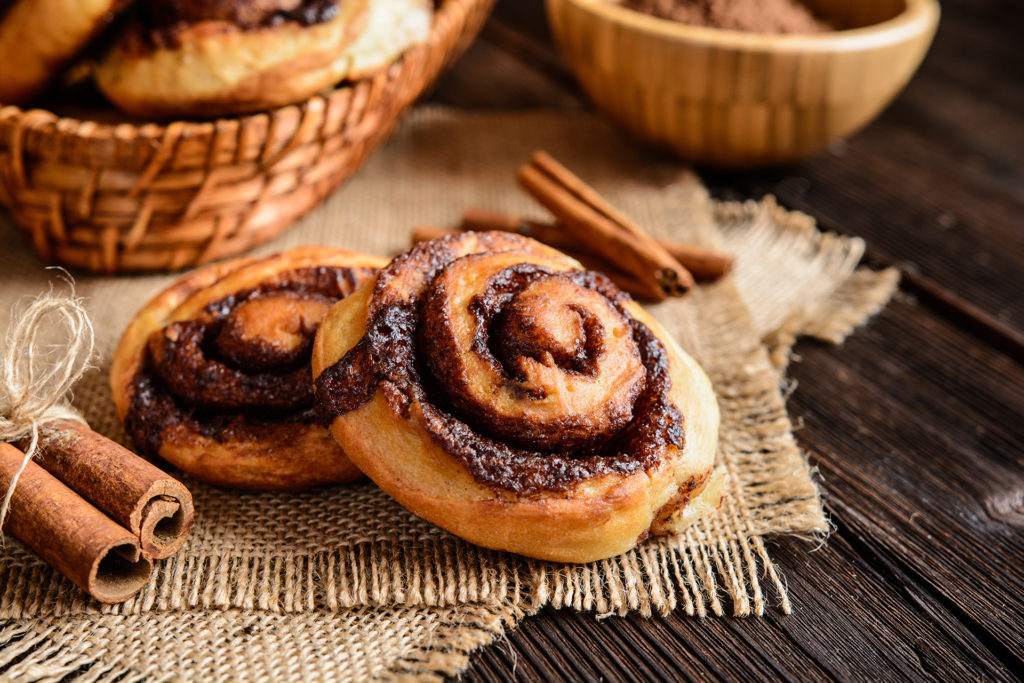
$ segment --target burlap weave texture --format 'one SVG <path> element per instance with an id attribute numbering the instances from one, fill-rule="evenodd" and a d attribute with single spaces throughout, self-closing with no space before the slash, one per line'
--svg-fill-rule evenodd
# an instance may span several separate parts
<path id="1" fill-rule="evenodd" d="M 764 537 L 778 533 L 821 534 L 828 528 L 809 469 L 794 440 L 782 393 L 780 371 L 795 334 L 812 334 L 835 343 L 887 301 L 896 282 L 892 274 L 854 270 L 864 247 L 858 241 L 820 234 L 806 217 L 786 212 L 769 202 L 743 205 L 712 203 L 696 175 L 676 163 L 652 157 L 588 114 L 465 114 L 422 108 L 413 113 L 386 147 L 349 183 L 283 237 L 257 250 L 264 254 L 299 244 L 328 244 L 388 255 L 406 248 L 414 224 L 453 225 L 466 207 L 479 206 L 533 215 L 544 214 L 514 187 L 514 170 L 534 149 L 545 148 L 659 236 L 723 247 L 739 255 L 736 276 L 651 310 L 708 371 L 719 397 L 723 419 L 719 457 L 731 473 L 729 495 L 720 512 L 679 537 L 653 539 L 621 557 L 585 565 L 558 565 L 476 548 L 411 515 L 368 483 L 293 494 L 240 494 L 185 480 L 194 493 L 198 520 L 189 543 L 178 556 L 160 565 L 147 589 L 123 605 L 100 608 L 13 541 L 0 556 L 0 620 L 8 618 L 0 643 L 40 640 L 54 653 L 26 660 L 66 667 L 101 661 L 113 671 L 153 671 L 127 655 L 131 631 L 159 640 L 183 628 L 203 643 L 204 624 L 244 624 L 208 641 L 210 649 L 234 652 L 248 625 L 311 639 L 307 659 L 293 651 L 294 668 L 239 663 L 252 676 L 329 678 L 323 665 L 339 647 L 359 649 L 384 634 L 402 634 L 409 647 L 347 670 L 341 678 L 371 677 L 389 671 L 454 673 L 470 650 L 545 603 L 608 614 L 665 612 L 679 607 L 691 614 L 761 614 L 770 603 L 790 609 L 784 586 L 765 548 Z M 167 276 L 108 278 L 78 276 L 79 292 L 87 296 L 104 362 L 76 390 L 75 403 L 95 429 L 123 441 L 105 379 L 110 353 L 133 312 L 171 279 Z M 0 325 L 5 325 L 10 302 L 40 292 L 52 278 L 7 227 L 0 259 Z M 74 623 L 108 645 L 99 652 L 73 648 Z M 175 673 L 184 677 L 199 670 L 196 658 L 183 657 Z"/>

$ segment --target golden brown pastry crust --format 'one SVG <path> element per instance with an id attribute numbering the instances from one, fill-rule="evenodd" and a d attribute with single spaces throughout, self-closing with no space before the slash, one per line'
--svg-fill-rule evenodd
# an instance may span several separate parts
<path id="1" fill-rule="evenodd" d="M 184 14 L 185 21 L 155 30 L 139 21 L 128 24 L 96 70 L 97 85 L 121 110 L 136 116 L 154 118 L 205 118 L 258 111 L 299 102 L 346 79 L 359 77 L 389 63 L 410 45 L 425 40 L 431 14 L 426 0 L 338 0 L 337 11 L 324 20 L 311 22 L 285 20 L 245 26 L 222 17 L 235 15 L 210 9 L 212 18 L 198 21 L 194 10 Z M 421 30 L 411 32 L 403 28 L 410 17 Z M 398 43 L 380 37 L 397 34 L 401 39 Z M 389 7 L 394 15 L 390 20 L 382 15 Z"/>
<path id="2" fill-rule="evenodd" d="M 16 0 L 6 13 L 0 13 L 0 104 L 23 104 L 42 91 L 109 21 L 126 4 L 128 0 Z"/>
<path id="3" fill-rule="evenodd" d="M 644 310 L 601 277 L 578 270 L 578 263 L 539 243 L 507 233 L 464 233 L 414 247 L 330 310 L 318 332 L 312 356 L 318 410 L 331 419 L 331 431 L 355 463 L 386 492 L 416 514 L 478 545 L 556 561 L 585 562 L 621 554 L 650 533 L 671 530 L 689 507 L 718 506 L 701 495 L 721 492 L 721 477 L 712 476 L 719 421 L 717 404 L 708 377 Z M 625 421 L 612 404 L 619 395 L 629 396 L 632 410 Z M 441 358 L 454 338 L 461 359 Z M 635 386 L 635 352 L 644 366 L 638 390 Z M 593 429 L 596 442 L 587 442 L 587 429 Z"/>
<path id="4" fill-rule="evenodd" d="M 111 370 L 111 384 L 118 414 L 141 451 L 161 457 L 199 479 L 222 486 L 263 490 L 296 490 L 316 485 L 352 481 L 362 476 L 300 398 L 309 392 L 308 356 L 313 331 L 327 307 L 387 262 L 383 258 L 325 247 L 303 247 L 260 259 L 239 259 L 207 267 L 184 276 L 150 301 L 128 326 L 115 353 Z M 190 334 L 200 341 L 190 346 Z"/>

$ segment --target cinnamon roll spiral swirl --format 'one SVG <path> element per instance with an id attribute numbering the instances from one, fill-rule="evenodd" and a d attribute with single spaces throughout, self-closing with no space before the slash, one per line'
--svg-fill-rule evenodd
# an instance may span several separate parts
<path id="1" fill-rule="evenodd" d="M 351 481 L 362 476 L 315 417 L 309 359 L 315 331 L 331 305 L 369 278 L 386 261 L 368 255 L 327 248 L 300 248 L 262 259 L 241 259 L 199 270 L 178 280 L 139 312 L 126 331 L 112 361 L 111 382 L 120 417 L 141 452 L 163 458 L 196 477 L 217 485 L 260 490 L 295 490 L 319 484 Z"/>
<path id="2" fill-rule="evenodd" d="M 419 245 L 397 258 L 328 313 L 316 337 L 312 356 L 317 408 L 348 455 L 379 486 L 413 512 L 476 544 L 557 561 L 590 561 L 622 553 L 647 535 L 667 530 L 709 487 L 717 439 L 718 409 L 708 378 L 648 314 L 602 275 L 580 269 L 575 261 L 533 240 L 506 233 L 462 233 Z"/>

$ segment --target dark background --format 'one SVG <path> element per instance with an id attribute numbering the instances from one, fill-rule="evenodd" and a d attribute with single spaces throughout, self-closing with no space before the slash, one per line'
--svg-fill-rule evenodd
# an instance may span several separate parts
<path id="1" fill-rule="evenodd" d="M 839 348 L 801 341 L 791 375 L 799 384 L 788 405 L 800 429 L 796 436 L 821 474 L 825 504 L 837 529 L 822 548 L 796 538 L 773 541 L 770 550 L 787 579 L 794 611 L 789 617 L 771 609 L 764 618 L 615 617 L 597 621 L 593 615 L 549 609 L 523 621 L 507 639 L 474 654 L 466 679 L 833 679 L 1010 679 L 1024 670 L 1024 235 L 1024 4 L 1016 0 L 947 0 L 933 49 L 910 85 L 874 124 L 824 154 L 795 166 L 742 173 L 697 169 L 716 197 L 741 198 L 775 194 L 783 205 L 810 213 L 822 228 L 867 239 L 871 265 L 897 265 L 903 273 L 901 292 L 887 309 Z M 436 88 L 432 101 L 475 108 L 587 108 L 552 45 L 541 0 L 501 0 L 481 38 Z"/>

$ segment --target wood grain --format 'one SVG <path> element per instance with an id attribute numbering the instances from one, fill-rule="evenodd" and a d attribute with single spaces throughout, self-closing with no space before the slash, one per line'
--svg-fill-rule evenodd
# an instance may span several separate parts
<path id="1" fill-rule="evenodd" d="M 977 637 L 922 588 L 915 586 L 908 576 L 865 557 L 845 540 L 846 530 L 841 527 L 825 547 L 808 554 L 814 546 L 798 540 L 785 540 L 771 548 L 775 559 L 791 569 L 786 573 L 792 598 L 803 606 L 790 617 L 771 614 L 761 620 L 617 617 L 596 621 L 592 615 L 550 609 L 524 621 L 510 639 L 513 651 L 500 644 L 475 656 L 465 680 L 495 680 L 515 668 L 518 680 L 865 680 L 869 671 L 883 680 L 927 679 L 950 680 L 981 676 L 989 680 L 1013 680 L 1011 672 Z"/>
<path id="2" fill-rule="evenodd" d="M 900 265 L 916 298 L 902 298 L 839 349 L 801 341 L 791 373 L 799 383 L 789 407 L 804 426 L 796 434 L 822 472 L 826 504 L 837 530 L 820 550 L 788 538 L 771 545 L 772 555 L 785 573 L 795 608 L 792 616 L 698 621 L 677 613 L 664 617 L 595 620 L 592 615 L 548 610 L 525 621 L 505 641 L 476 654 L 464 679 L 585 680 L 904 680 L 1013 680 L 1022 668 L 1024 482 L 1023 356 L 1014 340 L 1024 329 L 1024 238 L 1020 216 L 1024 216 L 1024 82 L 1005 75 L 1024 71 L 1024 53 L 1019 48 L 1020 6 L 1011 0 L 946 0 L 936 43 L 915 80 L 878 121 L 846 143 L 797 166 L 744 173 L 699 170 L 719 198 L 746 198 L 772 192 L 786 205 L 808 212 L 827 229 L 866 238 L 872 263 Z M 518 61 L 517 69 L 550 87 L 567 79 L 549 38 L 541 1 L 503 0 L 483 33 L 489 45 Z M 510 63 L 505 59 L 501 78 L 521 84 Z"/>
<path id="3" fill-rule="evenodd" d="M 838 19 L 843 30 L 812 34 L 774 35 L 715 30 L 662 20 L 606 2 L 587 0 L 548 0 L 547 5 L 555 43 L 592 102 L 633 135 L 659 148 L 671 150 L 688 160 L 736 168 L 800 160 L 866 125 L 900 91 L 917 68 L 930 45 L 940 13 L 935 0 L 815 0 L 821 14 Z"/>
<path id="4" fill-rule="evenodd" d="M 794 376 L 831 372 L 836 380 L 832 386 L 811 386 L 793 396 L 793 408 L 807 426 L 798 437 L 814 454 L 826 480 L 836 482 L 830 489 L 832 505 L 853 534 L 916 574 L 957 613 L 1001 645 L 1024 667 L 1024 642 L 1019 637 L 1024 618 L 1024 582 L 1019 563 L 1024 554 L 1024 517 L 1020 510 L 1024 485 L 1020 446 L 1024 441 L 1024 421 L 1012 418 L 1024 403 L 1024 369 L 1010 359 L 972 344 L 966 334 L 906 303 L 896 303 L 837 354 L 809 348 Z"/>
<path id="5" fill-rule="evenodd" d="M 1024 111 L 1024 78 L 1003 78 L 1003 74 L 1024 73 L 1024 50 L 1019 50 L 1019 26 L 1024 19 L 1024 8 L 1010 0 L 943 3 L 944 16 L 935 43 L 921 71 L 881 119 L 852 140 L 794 168 L 776 169 L 753 174 L 731 174 L 702 169 L 703 178 L 720 194 L 746 198 L 772 192 L 785 205 L 811 213 L 827 228 L 866 238 L 872 256 L 881 263 L 897 263 L 978 308 L 1001 325 L 1020 333 L 1024 328 L 1024 228 L 1024 130 L 1019 112 Z"/>
<path id="6" fill-rule="evenodd" d="M 926 296 L 901 300 L 839 348 L 801 341 L 791 373 L 799 383 L 789 406 L 803 426 L 796 435 L 822 471 L 826 505 L 838 529 L 819 550 L 800 540 L 781 539 L 769 548 L 788 581 L 795 613 L 755 619 L 694 619 L 678 613 L 663 617 L 596 620 L 592 615 L 549 610 L 526 620 L 506 638 L 474 654 L 464 680 L 968 680 L 1014 680 L 1021 670 L 1021 521 L 1024 514 L 1021 357 L 957 301 L 963 301 L 1016 332 L 1024 331 L 1024 230 L 1024 130 L 1019 119 L 1024 107 L 1024 61 L 1019 34 L 1023 14 L 1018 0 L 943 0 L 943 18 L 934 47 L 914 81 L 878 121 L 845 144 L 798 166 L 753 173 L 701 173 L 720 197 L 750 197 L 773 191 L 785 205 L 807 211 L 827 228 L 867 238 L 872 259 L 881 266 L 895 262 L 925 278 L 951 302 L 942 306 Z M 482 44 L 439 86 L 434 102 L 481 107 L 578 107 L 576 92 L 551 43 L 541 0 L 500 0 Z"/>
<path id="7" fill-rule="evenodd" d="M 970 344 L 966 334 L 911 303 L 898 302 L 839 352 L 828 346 L 804 343 L 798 346 L 803 360 L 792 369 L 799 384 L 791 408 L 806 424 L 797 434 L 823 472 L 829 510 L 839 528 L 826 545 L 812 553 L 800 541 L 784 540 L 772 553 L 786 572 L 792 600 L 800 607 L 789 617 L 770 615 L 765 621 L 707 620 L 703 624 L 678 616 L 648 621 L 609 620 L 571 635 L 586 655 L 572 661 L 581 677 L 606 675 L 586 663 L 614 651 L 607 640 L 636 638 L 636 628 L 664 652 L 658 660 L 660 676 L 679 677 L 817 679 L 912 678 L 1013 680 L 1011 667 L 1022 667 L 1018 636 L 1022 617 L 1019 558 L 1024 556 L 1021 533 L 1021 475 L 1017 445 L 1024 442 L 1024 424 L 998 425 L 1021 404 L 1024 370 L 1009 358 Z M 587 623 L 588 615 L 546 612 L 538 623 L 525 622 L 523 628 L 567 630 L 562 621 Z M 921 403 L 936 382 L 946 398 L 931 409 Z M 936 372 L 935 362 L 959 367 L 953 372 Z M 821 381 L 828 373 L 836 375 L 839 385 Z M 886 349 L 901 335 L 908 337 L 901 346 Z M 892 444 L 903 444 L 903 450 L 884 452 Z M 546 656 L 527 649 L 526 658 Z M 718 653 L 726 661 L 706 663 Z M 906 335 L 907 328 L 921 330 L 921 335 Z"/>

